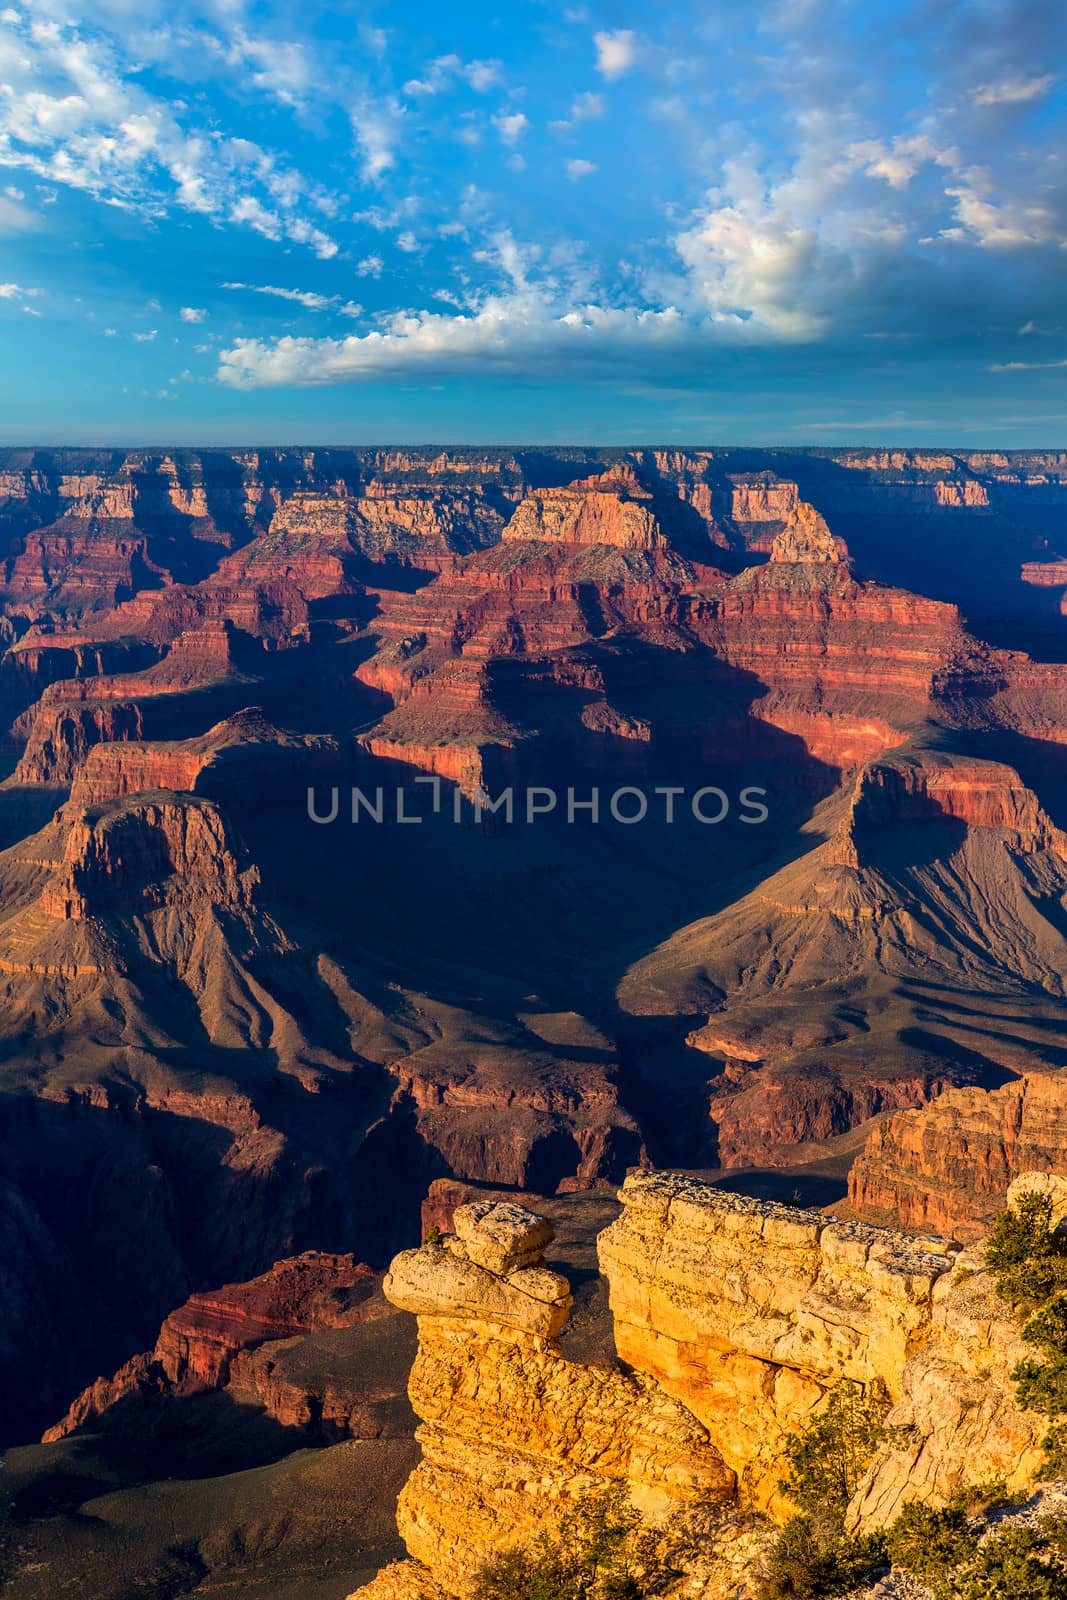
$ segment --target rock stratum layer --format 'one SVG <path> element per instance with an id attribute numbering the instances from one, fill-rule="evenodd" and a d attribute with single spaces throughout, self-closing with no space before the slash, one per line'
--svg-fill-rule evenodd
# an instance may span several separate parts
<path id="1" fill-rule="evenodd" d="M 849 1201 L 855 1213 L 877 1219 L 893 1218 L 908 1227 L 928 1228 L 969 1243 L 982 1236 L 998 1211 L 1011 1184 L 1024 1173 L 1036 1170 L 1067 1175 L 1067 1107 L 1063 1086 L 1056 1076 L 1025 1076 L 989 1093 L 951 1088 L 926 1107 L 889 1116 L 873 1128 L 849 1175 Z"/>

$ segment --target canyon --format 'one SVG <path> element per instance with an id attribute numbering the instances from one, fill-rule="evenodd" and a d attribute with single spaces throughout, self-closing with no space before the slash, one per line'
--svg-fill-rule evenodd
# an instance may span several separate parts
<path id="1" fill-rule="evenodd" d="M 591 1360 L 581 1393 L 591 1433 L 562 1466 L 559 1440 L 537 1458 L 546 1483 L 584 1482 L 611 1417 L 643 1418 L 609 1474 L 713 1518 L 741 1492 L 759 1517 L 775 1510 L 771 1462 L 783 1436 L 825 1393 L 830 1373 L 720 1305 L 700 1313 L 731 1334 L 709 1369 L 695 1372 L 682 1325 L 687 1251 L 729 1270 L 730 1250 L 771 1250 L 802 1325 L 819 1296 L 883 1327 L 886 1348 L 833 1349 L 827 1360 L 919 1408 L 903 1347 L 932 1342 L 959 1250 L 972 1249 L 1022 1172 L 1067 1173 L 1062 1073 L 1067 1053 L 1067 454 L 1036 452 L 547 449 L 0 450 L 0 698 L 7 759 L 0 788 L 0 1437 L 33 1497 L 92 1457 L 92 1493 L 105 1494 L 102 1461 L 127 1456 L 119 1498 L 168 1479 L 167 1450 L 203 1476 L 221 1463 L 238 1474 L 331 1474 L 384 1531 L 348 1588 L 400 1553 L 391 1516 L 350 1478 L 379 1471 L 393 1499 L 415 1463 L 406 1375 L 413 1358 L 424 1451 L 400 1518 L 427 1579 L 448 1595 L 460 1579 L 447 1510 L 473 1493 L 449 1452 L 457 1375 L 472 1337 L 509 1395 L 533 1379 L 561 1405 L 611 1292 L 621 1371 Z M 570 1320 L 561 1281 L 568 1262 L 492 1268 L 422 1235 L 490 1202 L 565 1219 L 597 1211 L 603 1280 L 586 1230 Z M 753 826 L 735 806 L 716 824 L 663 795 L 761 793 L 767 820 Z M 307 797 L 386 794 L 383 815 L 315 822 Z M 671 1316 L 636 1287 L 652 1248 L 676 1261 Z M 740 1418 L 768 1386 L 782 1399 L 747 1427 L 750 1453 L 716 1429 L 718 1407 Z M 479 809 L 511 787 L 558 797 L 536 818 Z M 892 1506 L 905 1468 L 887 1460 L 865 1503 Z M 696 1199 L 655 1187 L 664 1170 L 708 1178 Z M 834 1209 L 834 1223 L 778 1215 L 794 1195 Z M 658 798 L 636 822 L 607 808 L 615 791 Z M 484 1390 L 482 1452 L 519 1419 L 495 1414 Z M 519 1478 L 506 1478 L 506 1520 L 530 1517 Z M 879 1249 L 877 1228 L 942 1240 Z M 599 1212 L 624 1183 L 620 1221 Z M 411 1309 L 428 1329 L 416 1358 Z"/>

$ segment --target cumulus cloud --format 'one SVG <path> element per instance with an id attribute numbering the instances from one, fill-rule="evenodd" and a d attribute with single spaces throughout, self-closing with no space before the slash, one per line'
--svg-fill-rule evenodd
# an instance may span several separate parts
<path id="1" fill-rule="evenodd" d="M 403 85 L 404 93 L 412 97 L 431 96 L 444 92 L 458 83 L 463 83 L 478 93 L 485 93 L 500 82 L 500 63 L 495 60 L 479 60 L 463 61 L 460 56 L 452 53 L 435 58 L 423 77 L 410 79 Z"/>
<path id="2" fill-rule="evenodd" d="M 384 264 L 382 257 L 375 254 L 371 254 L 360 259 L 356 264 L 355 271 L 358 276 L 375 278 L 380 277 L 383 270 Z"/>
<path id="3" fill-rule="evenodd" d="M 893 189 L 905 189 L 924 165 L 931 163 L 950 170 L 957 170 L 961 163 L 960 153 L 954 146 L 940 147 L 929 135 L 897 136 L 890 141 L 873 140 L 856 143 L 849 148 L 848 156 L 861 164 L 867 176 L 883 179 Z"/>
<path id="4" fill-rule="evenodd" d="M 943 237 L 971 242 L 987 249 L 1014 250 L 1036 245 L 1048 244 L 1067 245 L 1067 197 L 1059 196 L 1056 204 L 1046 199 L 1036 200 L 1023 195 L 1017 195 L 997 203 L 978 188 L 978 177 L 971 184 L 950 188 L 945 192 L 954 200 L 958 227 L 943 230 Z"/>
<path id="5" fill-rule="evenodd" d="M 180 318 L 183 322 L 191 324 L 198 324 L 203 322 L 207 314 L 206 309 L 186 306 L 180 308 Z"/>
<path id="6" fill-rule="evenodd" d="M 657 311 L 587 305 L 556 313 L 551 307 L 512 297 L 488 300 L 479 311 L 468 314 L 397 313 L 383 330 L 341 340 L 285 338 L 270 343 L 241 339 L 220 354 L 219 379 L 233 387 L 304 386 L 404 376 L 416 372 L 544 372 L 573 363 L 614 366 L 635 354 L 682 349 L 688 334 L 684 318 L 673 308 Z"/>
<path id="7" fill-rule="evenodd" d="M 45 292 L 39 288 L 26 288 L 15 282 L 0 283 L 0 299 L 20 301 L 41 296 Z"/>
<path id="8" fill-rule="evenodd" d="M 152 342 L 157 338 L 158 330 L 154 329 L 144 332 L 134 332 L 132 336 L 135 342 L 142 343 L 147 343 Z"/>
<path id="9" fill-rule="evenodd" d="M 622 76 L 634 66 L 638 59 L 637 35 L 633 30 L 619 29 L 612 31 L 599 31 L 594 34 L 594 42 L 596 53 L 596 69 L 609 81 L 613 81 Z"/>
<path id="10" fill-rule="evenodd" d="M 527 130 L 529 126 L 529 119 L 521 112 L 496 114 L 492 119 L 504 143 L 513 147 Z"/>
<path id="11" fill-rule="evenodd" d="M 583 159 L 573 159 L 566 163 L 565 170 L 568 177 L 571 181 L 579 180 L 596 172 L 597 168 L 595 164 Z"/>
<path id="12" fill-rule="evenodd" d="M 1014 76 L 997 82 L 984 84 L 974 91 L 974 102 L 982 106 L 1023 104 L 1044 98 L 1059 80 L 1059 74 L 1049 73 L 1039 76 Z"/>

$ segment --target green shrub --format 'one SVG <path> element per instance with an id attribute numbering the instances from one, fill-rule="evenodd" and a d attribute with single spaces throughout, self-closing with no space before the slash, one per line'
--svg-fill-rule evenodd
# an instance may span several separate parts
<path id="1" fill-rule="evenodd" d="M 821 1520 L 829 1517 L 843 1522 L 846 1508 L 884 1436 L 884 1422 L 891 1403 L 881 1386 L 865 1390 L 858 1384 L 846 1381 L 835 1386 L 823 1411 L 786 1445 L 789 1473 L 779 1486 L 805 1514 Z"/>
<path id="2" fill-rule="evenodd" d="M 884 1436 L 884 1424 L 890 1403 L 884 1390 L 843 1381 L 831 1392 L 824 1410 L 786 1444 L 787 1475 L 779 1485 L 801 1512 L 785 1525 L 765 1559 L 759 1577 L 758 1600 L 816 1600 L 841 1594 L 860 1582 L 886 1558 L 881 1540 L 847 1538 L 843 1528 L 847 1507 Z"/>
<path id="3" fill-rule="evenodd" d="M 639 1579 L 640 1519 L 630 1507 L 623 1488 L 582 1496 L 575 1509 L 561 1520 L 556 1536 L 542 1534 L 530 1547 L 516 1546 L 488 1557 L 477 1570 L 472 1587 L 472 1600 L 644 1600 L 657 1575 L 642 1571 Z"/>
<path id="4" fill-rule="evenodd" d="M 955 1575 L 978 1553 L 978 1539 L 970 1526 L 966 1510 L 959 1505 L 936 1509 L 916 1504 L 907 1505 L 886 1535 L 886 1547 L 893 1566 L 903 1568 L 923 1583 L 938 1597 L 953 1595 Z"/>
<path id="5" fill-rule="evenodd" d="M 885 1560 L 884 1546 L 876 1539 L 848 1539 L 833 1521 L 800 1515 L 787 1523 L 763 1561 L 757 1580 L 757 1600 L 822 1600 L 843 1594 L 865 1581 Z"/>
<path id="6" fill-rule="evenodd" d="M 951 1498 L 949 1506 L 962 1511 L 971 1517 L 982 1515 L 995 1508 L 1023 1505 L 1030 1496 L 1020 1491 L 1008 1491 L 1004 1480 L 991 1480 L 955 1490 Z"/>
<path id="7" fill-rule="evenodd" d="M 1034 1194 L 1024 1195 L 1013 1208 L 998 1216 L 985 1250 L 985 1260 L 995 1276 L 997 1292 L 1018 1308 L 1033 1312 L 1022 1330 L 1022 1339 L 1036 1347 L 1042 1357 L 1021 1361 L 1012 1372 L 1018 1405 L 1048 1417 L 1050 1426 L 1043 1441 L 1046 1477 L 1067 1473 L 1067 1422 L 1056 1419 L 1067 1418 L 1067 1294 L 1061 1292 L 1067 1284 L 1067 1241 L 1057 1232 L 1051 1232 L 1051 1203 L 1047 1197 Z"/>
<path id="8" fill-rule="evenodd" d="M 1013 1526 L 987 1540 L 960 1575 L 957 1591 L 961 1600 L 1067 1600 L 1067 1571 L 1051 1560 L 1045 1541 L 1039 1533 L 1023 1526 Z"/>
<path id="9" fill-rule="evenodd" d="M 1034 1308 L 1046 1301 L 1059 1289 L 1067 1286 L 1067 1242 L 1051 1230 L 1051 1203 L 1048 1197 L 1037 1194 L 1025 1194 L 996 1220 L 984 1252 L 986 1264 L 994 1274 L 998 1294 L 1018 1307 Z"/>

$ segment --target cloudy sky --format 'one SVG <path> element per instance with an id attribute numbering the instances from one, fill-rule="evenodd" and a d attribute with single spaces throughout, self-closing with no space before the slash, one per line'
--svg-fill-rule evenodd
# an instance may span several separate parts
<path id="1" fill-rule="evenodd" d="M 1044 0 L 663 0 L 649 5 L 552 0 L 374 3 L 119 0 L 0 2 L 0 442 L 644 441 L 1056 445 L 1067 439 L 1067 7 Z"/>

